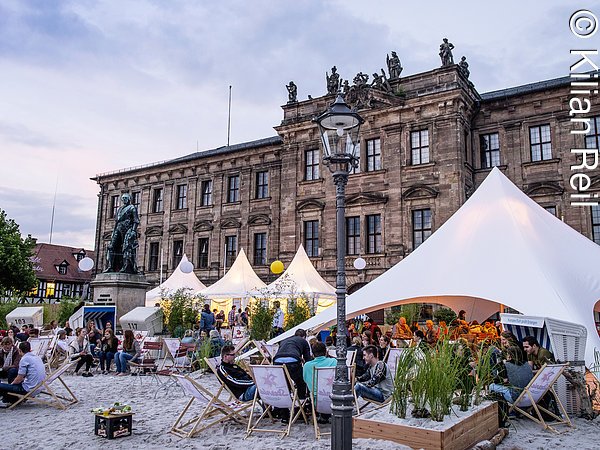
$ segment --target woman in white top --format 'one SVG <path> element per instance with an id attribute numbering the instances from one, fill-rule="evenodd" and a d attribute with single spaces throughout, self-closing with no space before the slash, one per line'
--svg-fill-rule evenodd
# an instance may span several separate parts
<path id="1" fill-rule="evenodd" d="M 90 369 L 93 363 L 93 357 L 90 352 L 89 343 L 87 339 L 87 333 L 85 329 L 77 328 L 76 331 L 76 338 L 70 345 L 72 354 L 71 355 L 71 360 L 73 361 L 77 360 L 75 372 L 76 376 L 84 363 L 86 367 L 82 375 L 85 377 L 90 377 L 94 376 L 90 373 Z"/>

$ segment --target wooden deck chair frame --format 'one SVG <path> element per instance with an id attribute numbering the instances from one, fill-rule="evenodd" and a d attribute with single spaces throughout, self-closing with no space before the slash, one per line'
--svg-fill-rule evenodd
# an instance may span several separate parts
<path id="1" fill-rule="evenodd" d="M 301 415 L 305 423 L 308 423 L 308 419 L 304 410 L 305 405 L 309 398 L 303 399 L 299 399 L 298 395 L 298 391 L 285 365 L 251 365 L 252 375 L 257 386 L 255 396 L 253 400 L 245 438 L 248 438 L 253 432 L 280 433 L 282 439 L 289 435 L 292 426 Z M 257 379 L 256 371 L 267 370 L 267 369 L 278 370 L 282 370 L 287 383 L 291 400 L 290 413 L 290 419 L 286 429 L 282 430 L 278 429 L 257 428 L 264 418 L 268 417 L 273 420 L 271 413 L 273 406 L 265 402 L 264 398 L 260 398 L 260 388 Z M 252 424 L 255 408 L 259 401 L 263 404 L 264 410 L 254 424 Z M 295 407 L 299 409 L 298 412 L 294 414 Z"/>
<path id="2" fill-rule="evenodd" d="M 572 423 L 566 411 L 554 389 L 553 385 L 563 373 L 568 364 L 544 364 L 538 371 L 513 403 L 510 405 L 509 412 L 514 411 L 519 413 L 548 429 L 556 433 L 559 433 L 554 427 L 546 423 L 542 415 L 542 411 L 547 414 L 557 421 L 552 425 L 559 425 L 563 424 L 572 427 Z M 559 408 L 560 412 L 565 418 L 562 418 L 538 404 L 539 400 L 543 398 L 549 391 L 553 394 Z M 531 403 L 524 405 L 521 403 Z"/>
<path id="3" fill-rule="evenodd" d="M 205 357 L 204 360 L 209 368 L 216 377 L 218 382 L 220 383 L 220 387 L 218 391 L 215 395 L 218 397 L 225 391 L 229 394 L 229 401 L 233 401 L 237 399 L 236 398 L 232 391 L 229 388 L 221 379 L 218 374 L 218 367 L 220 364 L 221 358 L 222 357 L 219 356 L 210 358 Z"/>
<path id="4" fill-rule="evenodd" d="M 319 402 L 319 386 L 318 382 L 319 378 L 323 378 L 330 373 L 335 379 L 335 374 L 336 366 L 330 367 L 318 367 L 314 369 L 313 382 L 311 392 L 312 397 L 311 400 L 312 417 L 316 440 L 319 440 L 321 437 L 331 435 L 331 432 L 322 432 L 319 427 L 317 420 L 317 413 L 322 412 L 317 410 Z M 328 400 L 331 393 L 331 391 L 320 394 L 322 395 L 326 395 Z M 331 415 L 331 411 L 325 413 Z"/>
<path id="5" fill-rule="evenodd" d="M 16 402 L 11 405 L 8 409 L 14 408 L 18 405 L 26 401 L 30 401 L 36 403 L 54 407 L 63 410 L 79 401 L 61 377 L 74 362 L 68 361 L 46 377 L 47 378 L 36 386 L 30 391 L 25 394 L 18 394 L 10 393 L 10 395 L 19 398 Z M 56 380 L 64 387 L 70 397 L 63 395 L 59 395 L 51 386 Z M 43 395 L 50 396 L 50 401 L 39 397 Z"/>
<path id="6" fill-rule="evenodd" d="M 173 377 L 191 397 L 169 431 L 171 433 L 184 438 L 188 438 L 193 437 L 199 433 L 214 425 L 225 421 L 232 420 L 241 424 L 245 425 L 247 418 L 241 414 L 252 405 L 250 402 L 242 403 L 241 402 L 229 404 L 219 399 L 217 394 L 212 394 L 195 380 L 185 375 L 173 375 Z M 195 401 L 204 403 L 201 413 L 194 416 L 188 419 L 184 419 L 187 412 Z"/>
<path id="7" fill-rule="evenodd" d="M 268 364 L 268 365 L 272 364 L 274 355 L 271 352 L 272 347 L 263 340 L 253 340 L 252 342 L 256 347 L 263 358 L 260 364 Z"/>
<path id="8" fill-rule="evenodd" d="M 245 337 L 237 343 L 234 348 L 234 353 L 238 354 L 250 340 L 250 338 L 249 337 Z"/>

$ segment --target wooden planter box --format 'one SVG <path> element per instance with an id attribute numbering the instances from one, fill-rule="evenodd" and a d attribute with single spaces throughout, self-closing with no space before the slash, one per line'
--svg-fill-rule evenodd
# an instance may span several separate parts
<path id="1" fill-rule="evenodd" d="M 498 404 L 494 402 L 489 405 L 477 411 L 473 415 L 466 417 L 461 421 L 444 430 L 437 430 L 384 422 L 358 417 L 353 418 L 353 438 L 361 438 L 382 439 L 391 441 L 417 449 L 434 450 L 465 450 L 469 449 L 480 441 L 492 438 L 499 431 L 498 414 Z"/>

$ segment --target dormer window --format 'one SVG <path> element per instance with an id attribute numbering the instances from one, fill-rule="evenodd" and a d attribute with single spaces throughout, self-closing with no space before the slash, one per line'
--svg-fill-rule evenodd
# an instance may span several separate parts
<path id="1" fill-rule="evenodd" d="M 77 253 L 73 253 L 73 257 L 78 261 L 81 261 L 86 255 L 85 251 L 81 250 L 81 251 Z"/>
<path id="2" fill-rule="evenodd" d="M 67 273 L 67 268 L 69 264 L 65 261 L 63 261 L 63 262 L 55 266 L 56 269 L 60 275 L 66 275 Z"/>

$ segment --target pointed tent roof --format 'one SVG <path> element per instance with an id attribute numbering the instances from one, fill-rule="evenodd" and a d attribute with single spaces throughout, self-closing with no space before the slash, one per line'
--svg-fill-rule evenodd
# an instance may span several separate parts
<path id="1" fill-rule="evenodd" d="M 267 286 L 256 274 L 252 268 L 242 247 L 234 262 L 227 273 L 220 279 L 212 285 L 199 292 L 209 298 L 242 298 L 250 296 L 253 293 Z"/>
<path id="2" fill-rule="evenodd" d="M 328 283 L 322 278 L 314 267 L 301 243 L 296 254 L 283 274 L 276 280 L 266 287 L 271 291 L 277 291 L 284 295 L 290 292 L 281 292 L 281 280 L 286 278 L 294 284 L 290 288 L 294 287 L 296 292 L 303 292 L 307 294 L 312 294 L 322 296 L 336 297 L 335 288 Z"/>
<path id="3" fill-rule="evenodd" d="M 170 277 L 157 287 L 154 288 L 146 293 L 146 306 L 153 307 L 156 301 L 162 297 L 162 293 L 164 292 L 168 294 L 182 288 L 187 288 L 195 292 L 207 288 L 197 277 L 193 271 L 189 273 L 185 273 L 181 271 L 181 266 L 188 261 L 187 256 L 184 254 L 179 264 Z"/>
<path id="4" fill-rule="evenodd" d="M 541 316 L 570 321 L 584 325 L 588 331 L 586 351 L 586 362 L 593 362 L 594 347 L 600 348 L 600 340 L 596 331 L 593 315 L 594 306 L 600 298 L 600 247 L 546 211 L 526 195 L 495 167 L 478 189 L 452 217 L 406 258 L 373 281 L 347 298 L 347 317 L 352 317 L 385 307 L 406 303 L 428 302 L 445 304 L 455 310 L 464 309 L 471 319 L 483 320 L 498 310 L 498 302 L 528 315 Z M 336 318 L 336 309 L 331 307 L 296 328 L 317 329 L 333 324 Z M 276 342 L 292 334 L 295 328 L 270 341 Z"/>

